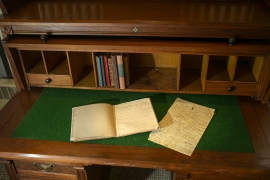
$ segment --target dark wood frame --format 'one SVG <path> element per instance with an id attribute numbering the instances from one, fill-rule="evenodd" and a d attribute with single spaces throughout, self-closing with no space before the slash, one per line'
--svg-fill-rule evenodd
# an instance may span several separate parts
<path id="1" fill-rule="evenodd" d="M 174 179 L 197 179 L 201 177 L 211 179 L 270 179 L 270 127 L 269 123 L 270 111 L 268 104 L 263 104 L 249 97 L 238 97 L 240 107 L 255 150 L 255 154 L 243 153 L 204 151 L 195 151 L 191 158 L 168 149 L 112 146 L 106 145 L 94 145 L 79 143 L 46 141 L 25 139 L 14 139 L 10 137 L 42 92 L 42 88 L 34 88 L 27 91 L 18 92 L 0 112 L 0 157 L 12 179 L 18 179 L 17 171 L 14 162 L 19 161 L 31 161 L 60 163 L 73 166 L 76 173 L 76 179 L 86 179 L 87 167 L 94 164 L 103 165 L 125 166 L 151 168 L 162 168 L 174 173 Z M 36 9 L 34 5 L 27 10 L 23 11 L 31 1 L 25 0 L 0 0 L 0 7 L 5 15 L 1 17 L 0 24 L 4 39 L 4 48 L 12 68 L 18 90 L 24 90 L 28 88 L 20 65 L 20 61 L 16 50 L 17 46 L 8 46 L 9 36 L 21 34 L 71 35 L 128 36 L 146 37 L 151 36 L 210 38 L 268 39 L 270 38 L 270 20 L 266 18 L 269 13 L 269 0 L 258 1 L 250 0 L 249 3 L 254 5 L 255 9 L 259 7 L 260 12 L 254 15 L 255 21 L 238 22 L 237 18 L 230 21 L 210 21 L 207 15 L 200 16 L 203 20 L 192 21 L 175 19 L 169 15 L 163 17 L 166 19 L 156 19 L 152 22 L 144 16 L 139 20 L 133 17 L 127 21 L 123 20 L 121 14 L 115 13 L 114 19 L 69 19 L 69 16 L 61 19 L 53 18 L 37 19 Z M 268 57 L 266 61 L 257 91 L 254 95 L 259 100 L 268 101 L 270 94 L 269 86 L 270 74 L 270 66 L 269 45 L 263 45 L 256 50 Z M 237 46 L 224 46 L 224 53 L 235 51 L 236 55 L 251 50 L 243 47 L 240 51 Z M 123 5 L 118 2 L 108 5 L 108 1 L 97 2 L 100 7 L 113 9 Z M 212 42 L 204 44 L 213 51 L 216 45 Z M 164 9 L 168 2 L 161 2 L 156 8 Z M 226 2 L 216 1 L 229 6 L 235 1 L 230 0 Z M 155 9 L 148 8 L 149 16 L 155 13 Z M 151 1 L 142 2 L 147 6 L 152 6 Z M 196 8 L 197 2 L 191 1 L 190 5 Z M 138 5 L 134 2 L 128 2 L 129 6 Z M 224 12 L 223 17 L 229 17 L 229 12 Z M 195 15 L 186 16 L 196 19 Z M 186 50 L 192 49 L 192 43 Z M 133 31 L 135 26 L 140 31 Z M 236 3 L 247 2 L 241 0 Z M 33 42 L 32 47 L 38 45 Z M 152 43 L 155 47 L 159 43 Z M 137 13 L 143 13 L 143 9 Z M 61 45 L 55 46 L 60 49 Z M 205 52 L 210 51 L 205 48 Z M 214 15 L 210 17 L 218 17 Z"/>

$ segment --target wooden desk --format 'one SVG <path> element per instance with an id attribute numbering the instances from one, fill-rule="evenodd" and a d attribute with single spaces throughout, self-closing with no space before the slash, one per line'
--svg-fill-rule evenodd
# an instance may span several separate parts
<path id="1" fill-rule="evenodd" d="M 90 172 L 89 177 L 99 179 L 101 174 L 106 175 L 105 168 L 103 165 L 150 168 L 158 168 L 165 169 L 174 173 L 174 179 L 270 179 L 270 148 L 269 144 L 270 134 L 270 125 L 269 120 L 270 112 L 270 108 L 268 104 L 263 104 L 248 97 L 238 97 L 239 102 L 255 152 L 254 154 L 244 153 L 205 151 L 196 150 L 191 157 L 186 156 L 168 149 L 137 147 L 129 147 L 65 142 L 43 141 L 37 140 L 9 138 L 39 96 L 42 91 L 42 88 L 35 88 L 30 91 L 21 92 L 16 94 L 0 112 L 1 121 L 0 142 L 0 157 L 5 164 L 12 179 L 21 178 L 39 177 L 52 179 L 52 177 L 58 178 L 75 179 L 86 179 L 87 175 L 86 172 Z M 33 162 L 41 162 L 54 163 L 55 167 L 60 166 L 64 168 L 52 173 L 39 172 L 33 169 Z M 90 166 L 92 165 L 101 165 L 103 166 Z"/>
<path id="2" fill-rule="evenodd" d="M 5 14 L 0 16 L 1 29 L 4 39 L 2 44 L 10 61 L 18 92 L 0 112 L 0 154 L 1 162 L 5 164 L 12 179 L 27 179 L 31 178 L 42 179 L 87 179 L 87 171 L 90 178 L 98 179 L 103 172 L 102 166 L 92 166 L 92 164 L 154 168 L 166 169 L 174 173 L 176 179 L 270 179 L 270 126 L 269 121 L 270 113 L 269 106 L 255 100 L 268 101 L 270 94 L 269 86 L 270 74 L 270 48 L 268 40 L 270 36 L 270 21 L 269 0 L 207 1 L 113 1 L 59 0 L 55 1 L 35 0 L 1 0 L 0 7 Z M 160 87 L 156 78 L 153 82 L 155 86 L 146 86 L 148 82 L 127 88 L 125 91 L 207 94 L 220 94 L 253 96 L 256 100 L 249 97 L 238 97 L 239 102 L 256 154 L 204 151 L 197 151 L 190 157 L 185 156 L 168 149 L 111 146 L 105 145 L 91 145 L 80 143 L 55 142 L 23 139 L 11 139 L 11 135 L 41 93 L 42 89 L 28 87 L 37 86 L 88 89 L 102 89 L 97 82 L 96 67 L 93 57 L 100 52 L 118 52 L 142 55 L 140 59 L 141 67 L 150 67 L 154 69 L 170 68 L 169 74 L 164 78 Z M 91 67 L 91 83 L 86 85 L 78 83 L 84 68 L 84 60 L 79 60 L 85 53 L 93 59 L 87 62 Z M 67 58 L 66 66 L 69 70 L 67 74 L 50 74 L 58 63 L 54 58 L 62 55 Z M 238 60 L 252 66 L 248 73 L 252 75 L 252 79 L 238 78 L 239 69 L 237 64 Z M 225 81 L 223 72 L 217 79 L 208 77 L 212 65 L 218 67 L 221 63 L 215 62 L 223 62 L 222 73 L 225 69 Z M 31 74 L 31 69 L 38 61 L 42 66 L 42 74 Z M 54 163 L 56 168 L 51 172 L 39 172 L 34 169 L 44 167 L 48 170 L 52 167 Z M 53 83 L 47 85 L 42 77 L 57 78 Z M 153 62 L 147 59 L 149 53 L 158 59 Z M 132 62 L 137 65 L 136 55 Z M 105 90 L 115 90 L 113 87 Z M 168 77 L 172 77 L 168 84 Z M 196 73 L 192 73 L 195 68 Z"/>

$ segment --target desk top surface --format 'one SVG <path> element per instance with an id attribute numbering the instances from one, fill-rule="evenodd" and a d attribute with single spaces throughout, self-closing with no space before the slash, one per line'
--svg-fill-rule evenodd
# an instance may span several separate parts
<path id="1" fill-rule="evenodd" d="M 222 170 L 222 172 L 233 172 L 248 174 L 246 173 L 264 174 L 269 174 L 270 161 L 269 144 L 268 145 L 270 128 L 269 122 L 267 118 L 270 114 L 269 105 L 258 102 L 247 97 L 237 97 L 238 101 L 250 134 L 255 153 L 238 153 L 228 152 L 206 151 L 195 150 L 194 154 L 190 157 L 178 153 L 166 148 L 127 147 L 119 146 L 103 145 L 79 143 L 37 140 L 9 138 L 25 116 L 40 95 L 43 89 L 35 88 L 30 91 L 26 91 L 15 94 L 5 107 L 0 112 L 0 145 L 0 158 L 4 158 L 16 160 L 49 161 L 67 163 L 76 163 L 86 165 L 95 164 L 144 167 L 151 168 L 162 168 L 170 170 L 175 170 L 183 168 L 192 168 L 208 170 Z"/>

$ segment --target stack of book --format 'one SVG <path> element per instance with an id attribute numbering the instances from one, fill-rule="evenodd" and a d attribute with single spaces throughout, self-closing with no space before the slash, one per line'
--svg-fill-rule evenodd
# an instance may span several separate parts
<path id="1" fill-rule="evenodd" d="M 98 86 L 101 87 L 106 87 L 104 86 L 110 87 L 110 86 L 114 87 L 118 89 L 125 89 L 127 85 L 128 87 L 129 85 L 129 64 L 128 55 L 126 54 L 111 54 L 106 53 L 102 54 L 98 54 L 95 56 L 96 62 L 97 71 L 98 79 Z"/>

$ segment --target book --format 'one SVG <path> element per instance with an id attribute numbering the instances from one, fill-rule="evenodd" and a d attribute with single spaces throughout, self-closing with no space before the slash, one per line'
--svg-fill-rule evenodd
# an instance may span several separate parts
<path id="1" fill-rule="evenodd" d="M 130 75 L 129 62 L 129 58 L 128 54 L 123 54 L 123 59 L 124 69 L 124 73 L 125 83 L 126 87 L 130 86 Z"/>
<path id="2" fill-rule="evenodd" d="M 101 67 L 102 69 L 101 64 L 101 60 L 99 56 L 96 56 L 97 71 L 98 77 L 98 82 L 100 87 L 104 86 L 103 85 L 102 72 Z"/>
<path id="3" fill-rule="evenodd" d="M 102 78 L 103 86 L 106 86 L 107 85 L 106 82 L 105 70 L 104 66 L 105 68 L 104 64 L 103 55 L 100 55 L 101 69 L 102 74 Z"/>
<path id="4" fill-rule="evenodd" d="M 118 71 L 117 60 L 115 55 L 113 55 L 111 56 L 112 60 L 113 68 L 114 80 L 115 88 L 118 89 L 120 88 L 119 81 Z"/>
<path id="5" fill-rule="evenodd" d="M 71 128 L 70 141 L 80 141 L 106 138 L 127 136 L 133 134 L 151 131 L 159 128 L 158 123 L 150 98 L 145 98 L 137 100 L 128 102 L 116 105 L 112 105 L 104 103 L 93 104 L 76 107 L 72 108 L 72 115 Z"/>
<path id="6" fill-rule="evenodd" d="M 115 86 L 114 77 L 113 65 L 112 58 L 110 57 L 108 57 L 108 64 L 109 70 L 110 80 L 111 86 Z"/>
<path id="7" fill-rule="evenodd" d="M 119 82 L 119 88 L 121 89 L 125 89 L 125 82 L 124 71 L 123 58 L 122 54 L 118 54 L 116 55 L 117 63 L 118 74 Z"/>
<path id="8" fill-rule="evenodd" d="M 107 86 L 111 86 L 110 77 L 108 63 L 108 59 L 107 55 L 104 55 L 103 59 L 104 61 L 104 67 L 105 71 L 106 81 Z"/>

